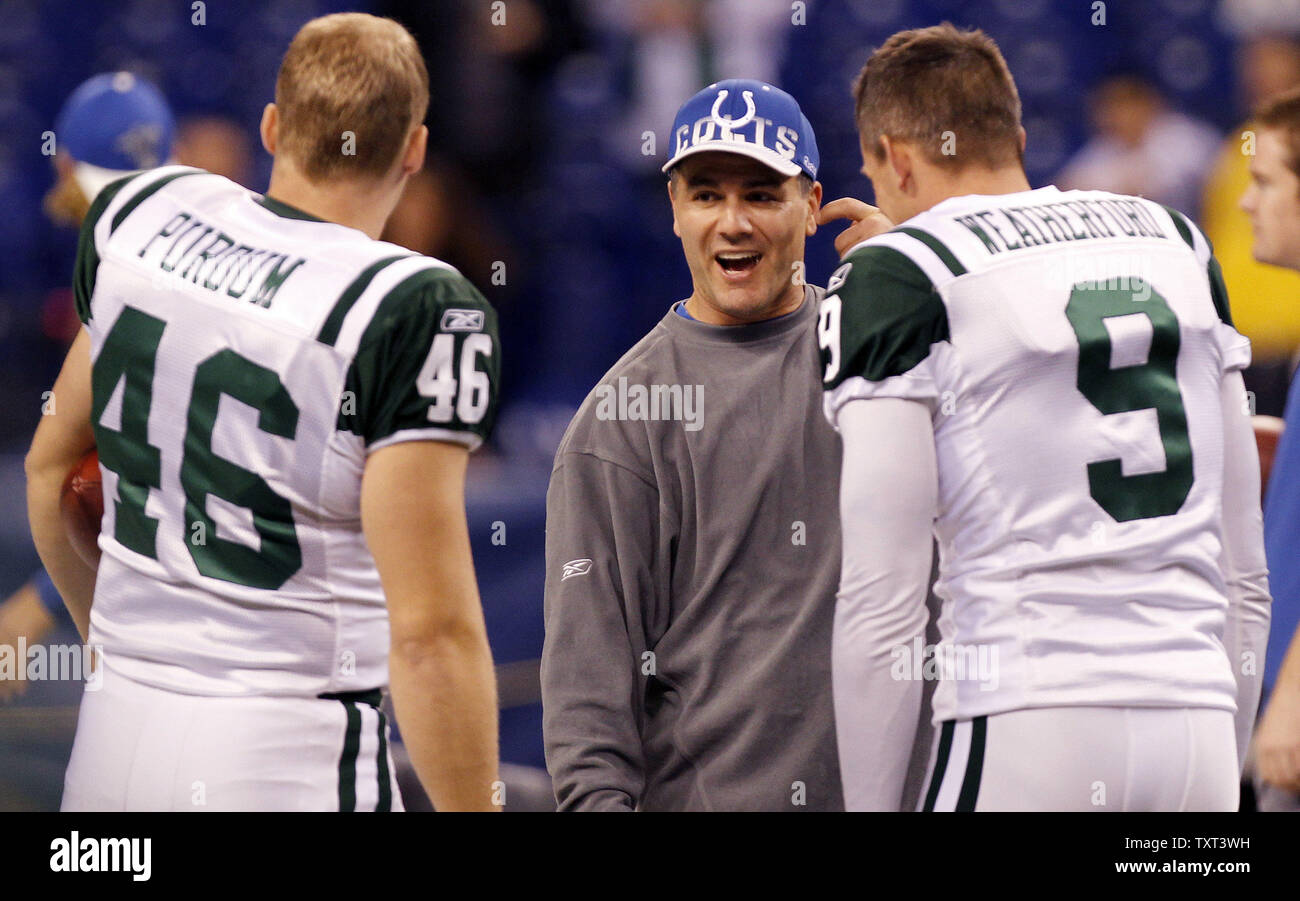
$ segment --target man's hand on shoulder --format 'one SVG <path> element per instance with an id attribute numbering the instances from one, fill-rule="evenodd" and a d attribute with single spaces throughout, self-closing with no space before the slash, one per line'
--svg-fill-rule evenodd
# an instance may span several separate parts
<path id="1" fill-rule="evenodd" d="M 835 200 L 821 207 L 817 215 L 817 225 L 824 225 L 839 219 L 846 219 L 850 221 L 849 227 L 836 237 L 834 242 L 837 253 L 842 257 L 853 247 L 865 240 L 888 231 L 894 227 L 894 223 L 877 208 L 855 198 L 845 198 Z"/>

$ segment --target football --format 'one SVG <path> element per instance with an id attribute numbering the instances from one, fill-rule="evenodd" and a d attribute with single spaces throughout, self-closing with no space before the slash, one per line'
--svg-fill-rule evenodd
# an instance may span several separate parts
<path id="1" fill-rule="evenodd" d="M 1266 490 L 1278 443 L 1283 430 L 1284 422 L 1280 417 L 1262 415 L 1254 415 L 1252 419 L 1260 461 L 1261 473 L 1261 497 Z"/>
<path id="2" fill-rule="evenodd" d="M 101 555 L 97 543 L 104 511 L 101 475 L 97 450 L 91 448 L 70 473 L 65 481 L 61 498 L 61 510 L 64 527 L 75 550 L 91 567 L 97 567 Z"/>

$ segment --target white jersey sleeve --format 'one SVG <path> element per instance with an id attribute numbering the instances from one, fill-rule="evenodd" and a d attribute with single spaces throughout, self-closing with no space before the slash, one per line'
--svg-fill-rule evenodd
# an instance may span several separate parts
<path id="1" fill-rule="evenodd" d="M 837 413 L 844 445 L 841 503 L 843 530 L 841 580 L 837 598 L 832 641 L 832 683 L 841 774 L 846 810 L 899 810 L 922 699 L 922 682 L 914 678 L 900 651 L 923 642 L 928 614 L 925 603 L 931 566 L 931 537 L 937 493 L 937 475 L 930 418 L 924 406 L 908 401 L 887 399 L 876 402 L 846 402 Z"/>

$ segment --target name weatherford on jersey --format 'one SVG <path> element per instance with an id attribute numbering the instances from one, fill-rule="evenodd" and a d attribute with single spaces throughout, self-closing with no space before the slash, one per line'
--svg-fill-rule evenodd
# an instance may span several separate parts
<path id="1" fill-rule="evenodd" d="M 962 225 L 978 238 L 990 254 L 1061 242 L 1106 237 L 1149 237 L 1168 238 L 1151 214 L 1139 204 L 1125 200 L 1078 199 L 1014 207 L 1001 207 L 953 217 L 953 221 Z M 1003 228 L 1015 232 L 1011 238 L 1003 232 Z"/>
<path id="2" fill-rule="evenodd" d="M 291 257 L 287 254 L 242 243 L 187 212 L 177 212 L 138 252 L 138 258 L 154 260 L 163 272 L 191 282 L 215 293 L 225 292 L 231 298 L 242 299 L 259 275 L 261 280 L 248 302 L 268 308 L 285 280 L 307 260 L 299 256 L 285 266 Z M 170 242 L 158 240 L 172 238 Z"/>

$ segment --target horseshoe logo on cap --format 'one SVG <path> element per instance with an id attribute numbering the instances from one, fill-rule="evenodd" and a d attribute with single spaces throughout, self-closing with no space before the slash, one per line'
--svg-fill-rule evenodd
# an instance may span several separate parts
<path id="1" fill-rule="evenodd" d="M 746 103 L 747 109 L 746 114 L 739 120 L 725 119 L 720 116 L 719 111 L 721 105 L 728 95 L 728 91 L 724 88 L 719 93 L 712 108 L 711 119 L 724 129 L 739 129 L 754 119 L 756 112 L 752 91 L 744 91 L 742 96 Z"/>

